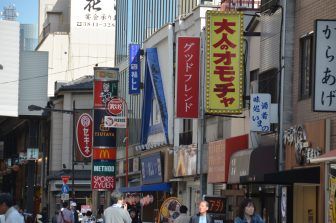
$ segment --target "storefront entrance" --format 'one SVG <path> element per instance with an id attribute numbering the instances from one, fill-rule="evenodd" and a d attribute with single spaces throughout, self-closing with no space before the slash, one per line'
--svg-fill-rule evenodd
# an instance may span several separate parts
<path id="1" fill-rule="evenodd" d="M 298 223 L 317 223 L 317 215 L 318 211 L 317 207 L 318 201 L 319 186 L 312 184 L 306 184 L 302 185 L 298 184 L 294 184 L 293 189 L 293 211 L 293 222 Z"/>

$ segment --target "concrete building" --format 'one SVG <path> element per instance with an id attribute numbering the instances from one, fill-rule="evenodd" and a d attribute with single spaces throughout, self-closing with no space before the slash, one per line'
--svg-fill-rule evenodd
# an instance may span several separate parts
<path id="1" fill-rule="evenodd" d="M 115 1 L 102 1 L 98 3 L 84 1 L 44 0 L 40 0 L 39 9 L 39 43 L 37 49 L 39 51 L 45 51 L 49 52 L 49 68 L 48 73 L 49 77 L 48 84 L 48 96 L 54 96 L 55 89 L 54 85 L 56 81 L 68 82 L 79 78 L 85 74 L 91 74 L 94 66 L 114 67 L 114 56 L 115 13 L 114 9 Z"/>

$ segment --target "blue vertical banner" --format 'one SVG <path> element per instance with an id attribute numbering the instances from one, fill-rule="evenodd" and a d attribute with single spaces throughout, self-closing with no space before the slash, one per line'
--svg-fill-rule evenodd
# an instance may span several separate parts
<path id="1" fill-rule="evenodd" d="M 158 103 L 162 121 L 164 133 L 165 133 L 166 143 L 169 144 L 168 129 L 168 112 L 167 110 L 165 97 L 163 85 L 161 72 L 159 62 L 157 50 L 157 48 L 148 48 L 146 54 L 146 58 L 149 71 L 151 79 L 155 97 L 156 97 Z"/>
<path id="2" fill-rule="evenodd" d="M 144 91 L 142 109 L 141 135 L 140 142 L 142 144 L 146 144 L 147 142 L 149 132 L 149 128 L 150 120 L 153 104 L 152 100 L 153 96 L 153 88 L 150 75 L 148 65 L 149 64 L 145 63 L 145 72 L 144 87 Z"/>
<path id="3" fill-rule="evenodd" d="M 129 94 L 140 94 L 140 45 L 138 44 L 130 44 L 129 47 Z"/>

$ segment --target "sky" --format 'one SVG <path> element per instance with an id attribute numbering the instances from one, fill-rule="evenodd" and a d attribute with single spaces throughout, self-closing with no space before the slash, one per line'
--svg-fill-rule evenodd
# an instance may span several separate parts
<path id="1" fill-rule="evenodd" d="M 24 24 L 36 24 L 37 26 L 38 18 L 38 0 L 0 0 L 0 11 L 3 11 L 3 7 L 6 6 L 8 6 L 10 4 L 14 4 L 16 7 L 16 9 L 19 14 L 17 21 Z"/>

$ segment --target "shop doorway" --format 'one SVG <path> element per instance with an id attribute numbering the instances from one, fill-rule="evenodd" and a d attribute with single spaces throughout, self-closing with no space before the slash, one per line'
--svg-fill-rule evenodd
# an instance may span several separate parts
<path id="1" fill-rule="evenodd" d="M 317 223 L 318 204 L 318 200 L 319 186 L 312 184 L 306 184 L 302 185 L 298 184 L 294 184 L 293 191 L 293 211 L 293 222 L 298 223 Z"/>

